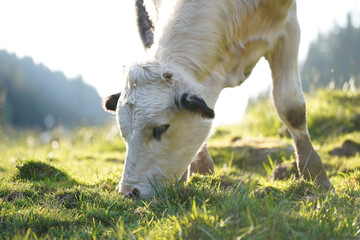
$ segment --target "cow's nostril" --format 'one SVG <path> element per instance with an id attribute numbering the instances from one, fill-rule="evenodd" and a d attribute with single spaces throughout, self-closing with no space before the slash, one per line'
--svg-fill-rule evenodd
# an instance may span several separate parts
<path id="1" fill-rule="evenodd" d="M 125 193 L 125 197 L 130 198 L 138 198 L 140 197 L 140 193 L 139 189 L 135 188 L 133 189 L 131 190 L 133 191 Z"/>
<path id="2" fill-rule="evenodd" d="M 131 192 L 129 192 L 125 194 L 125 197 L 128 198 L 132 198 L 133 197 L 133 193 Z"/>
<path id="3" fill-rule="evenodd" d="M 132 192 L 131 192 L 133 197 L 138 198 L 140 197 L 140 192 L 138 188 L 133 188 Z"/>

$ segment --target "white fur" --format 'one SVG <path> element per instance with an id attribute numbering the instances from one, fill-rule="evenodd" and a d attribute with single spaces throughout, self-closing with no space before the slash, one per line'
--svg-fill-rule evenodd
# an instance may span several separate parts
<path id="1" fill-rule="evenodd" d="M 198 94 L 203 97 L 208 106 L 213 108 L 222 88 L 240 85 L 248 76 L 258 60 L 264 55 L 271 63 L 273 55 L 281 50 L 281 41 L 290 42 L 288 57 L 297 65 L 297 51 L 300 34 L 296 16 L 295 0 L 178 0 L 169 2 L 173 5 L 171 10 L 164 10 L 158 22 L 154 46 L 150 51 L 152 55 L 148 63 L 136 65 L 130 69 L 117 109 L 117 117 L 121 133 L 127 145 L 127 152 L 124 170 L 120 184 L 120 189 L 123 193 L 137 187 L 143 196 L 152 194 L 149 181 L 168 179 L 174 176 L 179 179 L 210 132 L 211 121 L 203 119 L 179 108 L 175 100 L 185 91 Z M 273 79 L 283 78 L 277 76 L 291 75 L 290 86 L 298 91 L 299 80 L 296 66 L 284 64 L 280 67 L 273 61 Z M 171 126 L 159 142 L 151 137 L 153 128 L 166 124 Z M 289 103 L 276 101 L 275 105 L 280 108 L 287 109 Z M 174 74 L 170 80 L 163 77 L 164 71 L 170 71 Z M 298 98 L 293 101 L 295 105 L 304 101 L 300 93 Z M 282 95 L 285 89 L 276 88 Z"/>

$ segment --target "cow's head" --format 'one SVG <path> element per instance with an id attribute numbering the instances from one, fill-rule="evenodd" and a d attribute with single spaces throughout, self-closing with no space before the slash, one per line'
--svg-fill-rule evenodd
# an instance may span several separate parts
<path id="1" fill-rule="evenodd" d="M 146 64 L 133 67 L 127 75 L 126 84 L 121 93 L 110 96 L 105 103 L 107 110 L 116 112 L 120 133 L 126 144 L 127 150 L 124 168 L 120 185 L 120 191 L 130 196 L 148 196 L 152 194 L 152 183 L 176 177 L 180 178 L 209 133 L 211 123 L 208 119 L 214 118 L 214 111 L 209 108 L 201 96 L 188 86 L 181 85 L 179 80 L 183 77 L 157 64 Z"/>

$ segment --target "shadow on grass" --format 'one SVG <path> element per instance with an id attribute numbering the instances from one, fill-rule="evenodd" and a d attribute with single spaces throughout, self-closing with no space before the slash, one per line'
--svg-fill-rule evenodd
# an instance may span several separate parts
<path id="1" fill-rule="evenodd" d="M 17 234 L 20 238 L 23 238 L 19 236 L 26 236 L 28 232 L 37 237 L 51 236 L 51 238 L 61 238 L 64 233 L 64 229 L 68 229 L 67 234 L 71 231 L 71 226 L 80 226 L 84 224 L 84 222 L 80 220 L 74 220 L 67 218 L 65 221 L 58 216 L 50 216 L 36 215 L 31 213 L 28 215 L 22 214 L 24 215 L 17 214 L 9 216 L 9 215 L 4 218 L 4 227 L 6 227 L 6 231 L 4 231 L 2 236 L 5 239 L 12 239 Z M 81 232 L 76 233 L 82 235 L 89 237 L 92 235 L 85 232 Z M 38 239 L 36 238 L 28 238 L 31 239 Z M 14 223 L 12 224 L 6 224 L 8 223 Z"/>

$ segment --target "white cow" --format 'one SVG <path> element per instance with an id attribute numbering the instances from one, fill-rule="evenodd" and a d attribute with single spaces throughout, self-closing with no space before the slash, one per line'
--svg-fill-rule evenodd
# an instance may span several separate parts
<path id="1" fill-rule="evenodd" d="M 153 193 L 151 182 L 180 178 L 189 165 L 188 175 L 194 172 L 204 173 L 213 171 L 213 162 L 207 151 L 206 142 L 214 115 L 213 109 L 222 88 L 239 86 L 250 74 L 253 68 L 260 58 L 264 56 L 269 62 L 272 71 L 273 85 L 272 95 L 278 115 L 290 131 L 294 143 L 298 170 L 301 176 L 308 180 L 312 179 L 323 188 L 328 189 L 331 185 L 320 158 L 313 148 L 307 128 L 305 103 L 298 71 L 298 51 L 300 32 L 296 14 L 296 0 L 176 0 L 171 11 L 167 10 L 166 20 L 160 18 L 161 27 L 156 26 L 155 40 L 150 52 L 151 56 L 148 60 L 131 67 L 128 72 L 125 86 L 120 93 L 112 96 L 106 102 L 107 109 L 116 111 L 121 135 L 126 144 L 127 150 L 124 169 L 119 187 L 120 191 L 128 196 L 149 196 Z M 232 106 L 236 112 L 236 104 Z"/>

